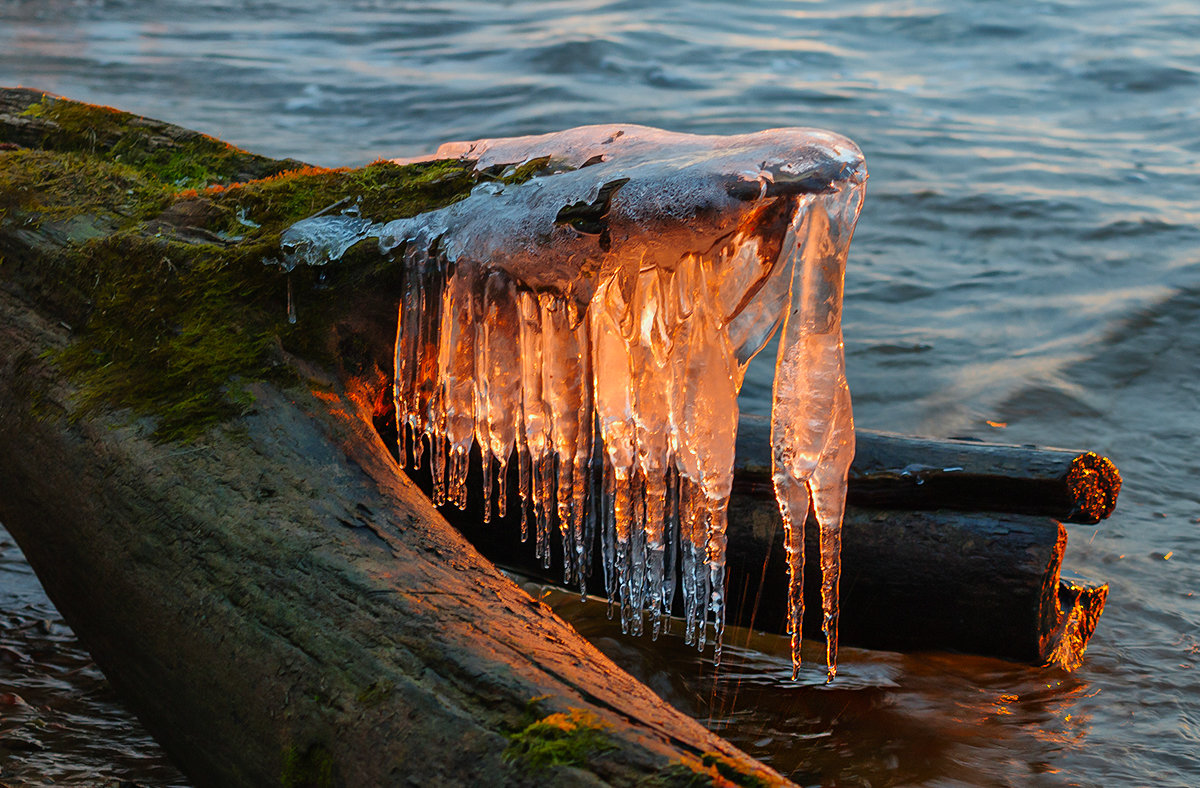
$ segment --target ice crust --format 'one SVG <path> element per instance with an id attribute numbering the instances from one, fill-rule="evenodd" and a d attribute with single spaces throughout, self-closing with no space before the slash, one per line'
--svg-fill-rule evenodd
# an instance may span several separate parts
<path id="1" fill-rule="evenodd" d="M 486 516 L 517 504 L 533 530 L 538 554 L 549 567 L 551 528 L 561 532 L 565 579 L 583 588 L 598 530 L 607 588 L 626 631 L 639 634 L 647 620 L 655 637 L 666 628 L 676 588 L 682 589 L 685 639 L 703 649 L 712 624 L 718 662 L 724 621 L 725 526 L 738 418 L 737 397 L 749 359 L 780 331 L 772 410 L 773 480 L 783 519 L 789 570 L 789 622 L 795 671 L 799 668 L 803 608 L 804 522 L 811 508 L 819 523 L 821 584 L 829 677 L 836 666 L 840 529 L 854 436 L 840 325 L 844 264 L 865 189 L 866 171 L 860 150 L 844 137 L 814 129 L 780 129 L 729 137 L 689 135 L 630 125 L 588 126 L 547 135 L 446 144 L 426 159 L 472 159 L 480 175 L 495 175 L 458 204 L 414 217 L 376 223 L 354 214 L 320 216 L 294 224 L 284 235 L 285 267 L 327 264 L 364 238 L 377 238 L 380 250 L 405 266 L 395 356 L 395 404 L 401 435 L 412 439 L 411 461 L 431 463 L 435 503 L 465 506 L 469 450 L 477 443 L 483 456 Z M 516 457 L 521 501 L 506 501 L 507 465 Z M 502 177 L 531 162 L 538 174 L 521 184 L 505 184 Z"/>

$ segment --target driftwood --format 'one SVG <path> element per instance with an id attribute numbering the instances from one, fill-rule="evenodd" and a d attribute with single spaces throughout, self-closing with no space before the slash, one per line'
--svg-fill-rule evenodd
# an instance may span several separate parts
<path id="1" fill-rule="evenodd" d="M 858 506 L 898 510 L 949 509 L 964 511 L 990 511 L 1043 516 L 1070 523 L 1095 524 L 1113 513 L 1121 485 L 1120 473 L 1109 459 L 1091 452 L 1028 446 L 1003 445 L 967 439 L 929 439 L 859 429 L 856 435 L 856 451 L 849 477 L 848 502 Z M 769 423 L 761 418 L 743 417 L 739 425 L 737 486 L 746 494 L 757 495 L 770 488 Z"/>
<path id="2" fill-rule="evenodd" d="M 1111 460 L 1095 453 L 1027 446 L 1014 446 L 953 439 L 935 440 L 863 431 L 859 432 L 856 459 L 851 471 L 850 500 L 857 505 L 904 509 L 948 508 L 969 511 L 996 511 L 1040 515 L 1071 523 L 1095 524 L 1111 515 L 1116 503 L 1122 480 Z"/>
<path id="3" fill-rule="evenodd" d="M 905 651 L 943 649 L 1072 668 L 1079 664 L 1107 597 L 1108 585 L 1078 577 L 1060 578 L 1067 533 L 1058 520 L 1093 523 L 1112 513 L 1122 480 L 1110 460 L 1090 452 L 992 444 L 958 439 L 933 440 L 859 430 L 843 533 L 840 642 L 845 645 Z M 771 486 L 769 424 L 760 418 L 741 417 L 728 531 L 728 623 L 781 633 L 786 629 L 786 577 L 781 522 Z M 552 534 L 552 568 L 547 569 L 529 544 L 519 544 L 520 516 L 516 511 L 485 525 L 479 496 L 470 496 L 466 511 L 444 506 L 443 513 L 486 556 L 509 569 L 550 582 L 561 582 L 559 540 Z M 821 637 L 816 523 L 811 517 L 806 525 L 806 637 Z M 397 442 L 385 401 L 375 423 L 394 453 Z M 604 594 L 602 568 L 596 555 L 588 585 L 589 593 Z M 426 490 L 431 489 L 427 467 L 408 472 Z M 477 490 L 481 480 L 478 455 L 472 457 L 471 488 Z M 516 477 L 510 479 L 509 500 L 516 500 Z"/>
<path id="4" fill-rule="evenodd" d="M 1078 578 L 1059 580 L 1067 537 L 1064 526 L 1049 517 L 998 512 L 931 511 L 869 508 L 850 505 L 843 528 L 840 642 L 845 645 L 892 650 L 950 650 L 1073 668 L 1079 663 L 1107 597 L 1108 586 Z M 729 512 L 727 566 L 728 623 L 779 633 L 785 632 L 787 599 L 782 524 L 764 466 L 769 460 L 769 443 L 741 439 Z M 443 506 L 443 513 L 485 556 L 510 569 L 551 582 L 562 582 L 559 539 L 553 534 L 550 570 L 534 554 L 533 545 L 520 543 L 520 515 L 516 510 L 485 525 L 478 496 L 469 496 L 466 511 Z M 811 517 L 806 525 L 806 637 L 821 637 L 816 521 Z M 589 592 L 603 595 L 602 570 L 596 555 L 588 585 Z M 425 490 L 430 488 L 427 468 L 408 471 Z M 914 440 L 894 445 L 922 448 L 937 442 Z M 477 455 L 469 479 L 480 481 Z M 510 500 L 516 500 L 516 479 L 510 479 Z"/>
<path id="5" fill-rule="evenodd" d="M 840 639 L 844 644 L 892 650 L 951 650 L 1072 668 L 1078 665 L 1107 595 L 1107 586 L 1078 581 L 1065 585 L 1059 579 L 1067 535 L 1062 525 L 1046 518 L 1000 513 L 878 510 L 850 507 L 843 530 Z M 741 546 L 730 558 L 730 602 L 734 620 L 772 631 L 783 631 L 787 588 L 779 579 L 785 571 L 780 517 L 761 499 L 739 496 L 732 501 L 730 539 Z M 819 635 L 820 617 L 819 575 L 815 520 L 806 526 L 806 608 L 806 634 Z"/>
<path id="6" fill-rule="evenodd" d="M 112 682 L 184 771 L 199 785 L 674 785 L 728 779 L 782 783 L 782 778 L 662 702 L 481 558 L 394 467 L 370 422 L 370 404 L 385 380 L 396 311 L 373 262 L 346 280 L 354 298 L 339 298 L 339 281 L 317 295 L 303 289 L 299 326 L 287 327 L 283 275 L 261 263 L 284 225 L 329 202 L 329 191 L 357 173 L 303 173 L 237 189 L 182 192 L 183 185 L 280 172 L 291 163 L 265 161 L 157 123 L 18 90 L 0 90 L 0 514 L 55 602 Z M 471 176 L 453 168 L 405 170 L 378 164 L 370 180 L 394 179 L 399 197 L 422 200 Z M 214 314 L 231 316 L 214 348 L 198 332 Z M 251 225 L 238 215 L 255 198 Z M 410 171 L 425 179 L 409 189 Z"/>

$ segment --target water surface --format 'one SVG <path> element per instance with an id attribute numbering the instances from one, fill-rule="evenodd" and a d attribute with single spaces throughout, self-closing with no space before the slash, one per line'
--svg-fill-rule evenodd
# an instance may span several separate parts
<path id="1" fill-rule="evenodd" d="M 1200 409 L 1200 20 L 1191 4 L 1162 0 L 809 2 L 685 0 L 656 4 L 599 0 L 500 3 L 165 0 L 0 0 L 0 84 L 24 84 L 169 120 L 268 154 L 333 166 L 426 152 L 444 140 L 547 131 L 585 123 L 629 121 L 684 131 L 730 133 L 787 125 L 828 127 L 858 141 L 872 173 L 847 276 L 845 320 L 849 375 L 860 427 L 1093 449 L 1114 458 L 1127 482 L 1116 515 L 1096 528 L 1071 526 L 1068 566 L 1110 583 L 1113 591 L 1083 668 L 1073 674 L 942 654 L 900 655 L 847 650 L 842 659 L 845 680 L 826 689 L 812 674 L 797 687 L 787 682 L 786 647 L 754 639 L 714 683 L 711 667 L 684 650 L 615 637 L 599 617 L 583 612 L 580 625 L 677 702 L 803 783 L 813 785 L 1200 785 L 1200 469 L 1196 414 Z M 62 763 L 96 764 L 65 735 L 46 753 L 0 755 L 0 781 L 19 768 L 58 784 L 72 784 Z M 742 408 L 765 410 L 770 363 L 751 371 Z M 115 754 L 109 772 L 155 786 L 177 779 L 125 765 Z M 29 680 L 0 658 L 0 685 Z M 21 618 L 20 602 L 3 603 L 0 619 Z"/>

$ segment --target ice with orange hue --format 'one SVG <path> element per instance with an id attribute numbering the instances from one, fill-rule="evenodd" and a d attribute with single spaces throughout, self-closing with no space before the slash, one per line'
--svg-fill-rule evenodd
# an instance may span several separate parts
<path id="1" fill-rule="evenodd" d="M 431 464 L 436 502 L 465 505 L 468 455 L 473 444 L 483 452 L 485 511 L 518 505 L 531 524 L 538 553 L 549 566 L 551 528 L 561 533 L 565 576 L 583 587 L 597 530 L 607 586 L 626 630 L 640 634 L 647 619 L 655 637 L 666 627 L 676 588 L 682 589 L 685 639 L 703 649 L 712 624 L 718 662 L 724 617 L 725 526 L 738 418 L 737 396 L 748 362 L 777 331 L 780 336 L 772 405 L 773 479 L 786 530 L 793 665 L 799 667 L 803 603 L 804 522 L 811 508 L 820 525 L 820 569 L 829 676 L 836 663 L 840 527 L 854 439 L 840 322 L 845 260 L 863 197 L 866 173 L 860 150 L 843 136 L 811 129 L 782 129 L 726 137 L 680 134 L 631 125 L 605 125 L 545 135 L 447 144 L 429 158 L 471 160 L 484 182 L 459 203 L 414 217 L 375 222 L 353 214 L 303 220 L 284 233 L 285 266 L 325 264 L 365 237 L 404 265 L 395 360 L 395 401 L 401 433 L 414 439 L 413 459 Z M 521 501 L 506 501 L 504 483 L 515 456 Z M 518 167 L 529 179 L 508 184 Z"/>

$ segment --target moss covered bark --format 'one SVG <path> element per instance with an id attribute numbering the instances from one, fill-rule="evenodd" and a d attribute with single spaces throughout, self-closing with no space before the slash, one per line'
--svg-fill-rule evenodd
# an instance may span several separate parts
<path id="1" fill-rule="evenodd" d="M 185 771 L 200 785 L 631 785 L 730 784 L 730 774 L 778 783 L 778 776 L 662 703 L 479 557 L 393 465 L 370 424 L 372 400 L 385 381 L 395 327 L 395 268 L 371 251 L 352 253 L 320 284 L 311 270 L 290 274 L 301 320 L 287 322 L 287 273 L 262 261 L 275 255 L 283 227 L 348 198 L 374 219 L 392 218 L 458 200 L 481 177 L 526 177 L 536 170 L 475 174 L 469 162 L 435 162 L 403 168 L 384 162 L 350 171 L 320 170 L 264 159 L 165 124 L 24 91 L 0 89 L 0 480 L 0 517 L 20 543 L 54 600 L 110 678 Z M 566 730 L 567 751 L 540 768 L 505 754 L 523 732 L 532 752 L 558 751 L 531 723 Z"/>
<path id="2" fill-rule="evenodd" d="M 355 170 L 330 170 L 262 159 L 201 135 L 153 135 L 133 115 L 54 98 L 28 96 L 27 106 L 9 106 L 9 119 L 34 121 L 49 126 L 39 135 L 9 135 L 7 150 L 0 151 L 0 225 L 11 239 L 38 237 L 27 249 L 0 248 L 7 281 L 55 313 L 74 332 L 76 341 L 55 358 L 79 382 L 84 413 L 115 406 L 155 418 L 159 438 L 192 439 L 213 424 L 245 411 L 247 381 L 284 379 L 291 373 L 282 358 L 289 353 L 328 363 L 338 361 L 336 324 L 376 292 L 396 292 L 399 268 L 368 249 L 352 255 L 333 272 L 302 270 L 287 274 L 265 262 L 278 254 L 280 232 L 292 223 L 334 206 L 354 205 L 367 216 L 389 220 L 437 208 L 464 197 L 480 178 L 467 161 L 439 161 L 401 167 L 384 160 Z M 289 288 L 305 313 L 302 322 L 288 322 Z M 234 181 L 245 173 L 267 173 L 257 180 Z M 42 149 L 24 148 L 13 138 L 42 144 Z"/>

